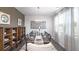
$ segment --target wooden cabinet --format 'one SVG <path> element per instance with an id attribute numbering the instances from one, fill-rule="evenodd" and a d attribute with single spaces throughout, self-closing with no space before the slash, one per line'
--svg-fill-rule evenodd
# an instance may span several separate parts
<path id="1" fill-rule="evenodd" d="M 5 49 L 3 47 L 3 29 L 4 28 L 0 27 L 0 50 L 1 50 Z"/>
<path id="2" fill-rule="evenodd" d="M 12 29 L 12 40 L 13 38 L 12 42 L 13 48 L 17 47 L 17 43 L 18 37 L 18 29 L 19 28 L 15 27 L 13 28 Z"/>
<path id="3" fill-rule="evenodd" d="M 12 45 L 11 43 L 12 37 L 11 28 L 6 28 L 0 27 L 0 50 L 7 50 L 11 49 Z"/>
<path id="4" fill-rule="evenodd" d="M 4 48 L 3 46 L 4 50 L 10 50 L 12 46 L 12 28 L 3 28 L 3 44 Z"/>
<path id="5" fill-rule="evenodd" d="M 23 33 L 24 35 L 25 31 L 24 33 L 25 29 L 24 27 L 20 27 L 6 28 L 0 27 L 0 51 L 8 51 L 12 49 L 13 48 L 17 48 L 19 45 L 22 39 L 21 40 Z"/>

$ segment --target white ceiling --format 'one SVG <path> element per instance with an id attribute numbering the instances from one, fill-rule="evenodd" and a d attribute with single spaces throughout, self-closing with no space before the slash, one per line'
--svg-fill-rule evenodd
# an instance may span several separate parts
<path id="1" fill-rule="evenodd" d="M 57 11 L 62 8 L 56 7 L 38 7 L 40 8 L 36 7 L 16 7 L 17 11 L 18 10 L 25 15 L 36 16 L 41 15 L 45 15 L 43 16 L 48 15 L 52 15 Z"/>

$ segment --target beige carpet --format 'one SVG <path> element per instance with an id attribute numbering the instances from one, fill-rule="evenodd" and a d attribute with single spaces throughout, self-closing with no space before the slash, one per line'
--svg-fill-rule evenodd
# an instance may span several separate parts
<path id="1" fill-rule="evenodd" d="M 27 46 L 27 50 L 30 51 L 57 51 L 53 45 L 51 44 L 53 43 L 45 44 L 36 44 L 28 43 Z"/>
<path id="2" fill-rule="evenodd" d="M 56 48 L 51 44 L 53 43 L 45 44 L 36 44 L 28 43 L 27 46 L 27 50 L 30 51 L 57 51 Z M 21 51 L 25 51 L 26 47 L 26 45 L 25 45 L 19 50 Z"/>

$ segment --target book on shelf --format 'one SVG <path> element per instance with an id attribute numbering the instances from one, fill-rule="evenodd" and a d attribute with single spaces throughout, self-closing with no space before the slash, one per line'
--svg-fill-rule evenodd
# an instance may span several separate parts
<path id="1" fill-rule="evenodd" d="M 3 41 L 4 44 L 8 43 L 9 41 L 8 37 L 7 39 L 6 37 Z"/>
<path id="2" fill-rule="evenodd" d="M 12 35 L 13 39 L 17 38 L 14 36 L 13 36 Z"/>
<path id="3" fill-rule="evenodd" d="M 5 35 L 8 33 L 4 32 L 4 36 Z"/>
<path id="4" fill-rule="evenodd" d="M 14 30 L 12 30 L 12 33 L 16 33 L 16 31 Z"/>

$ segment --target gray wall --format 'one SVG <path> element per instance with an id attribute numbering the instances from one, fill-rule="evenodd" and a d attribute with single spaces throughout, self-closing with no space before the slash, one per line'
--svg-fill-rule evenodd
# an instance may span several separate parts
<path id="1" fill-rule="evenodd" d="M 0 12 L 2 12 L 6 13 L 10 15 L 10 24 L 8 25 L 4 25 L 0 24 L 0 27 L 17 27 L 18 25 L 18 18 L 21 18 L 22 20 L 22 25 L 20 26 L 24 26 L 24 15 L 15 8 L 13 7 L 0 7 Z"/>

